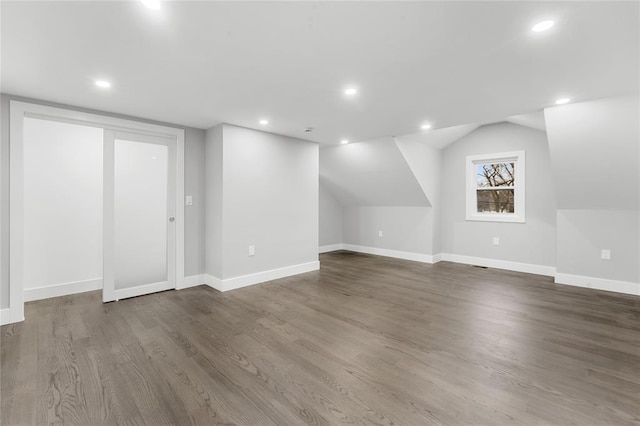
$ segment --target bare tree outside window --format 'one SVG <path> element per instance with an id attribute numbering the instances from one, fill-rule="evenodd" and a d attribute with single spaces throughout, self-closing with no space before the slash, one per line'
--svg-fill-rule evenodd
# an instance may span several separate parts
<path id="1" fill-rule="evenodd" d="M 515 163 L 511 162 L 504 163 L 476 164 L 476 175 L 477 211 L 481 213 L 514 213 L 515 209 L 514 195 L 515 183 Z"/>

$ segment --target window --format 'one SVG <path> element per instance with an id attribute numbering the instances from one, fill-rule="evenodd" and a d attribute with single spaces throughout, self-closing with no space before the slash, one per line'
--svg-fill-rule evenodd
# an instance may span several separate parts
<path id="1" fill-rule="evenodd" d="M 512 152 L 486 155 L 467 156 L 467 220 L 509 222 L 525 222 L 525 151 Z"/>

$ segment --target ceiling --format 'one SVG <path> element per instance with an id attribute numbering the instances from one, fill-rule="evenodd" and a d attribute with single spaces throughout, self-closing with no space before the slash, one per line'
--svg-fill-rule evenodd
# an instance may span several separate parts
<path id="1" fill-rule="evenodd" d="M 436 129 L 467 124 L 491 122 L 540 110 L 562 96 L 579 101 L 638 91 L 640 70 L 639 2 L 171 2 L 164 2 L 160 11 L 147 10 L 140 2 L 58 2 L 2 1 L 1 6 L 1 88 L 7 93 L 205 129 L 224 122 L 334 145 L 344 138 L 355 141 L 420 132 L 420 123 L 429 122 Z M 555 19 L 556 25 L 547 32 L 535 33 L 530 30 L 533 24 L 544 19 Z M 113 85 L 108 91 L 94 86 L 95 79 L 108 79 Z M 351 99 L 344 95 L 345 87 L 355 84 L 360 92 Z M 257 122 L 264 117 L 271 122 L 264 127 Z M 303 127 L 314 127 L 313 133 L 303 133 Z"/>

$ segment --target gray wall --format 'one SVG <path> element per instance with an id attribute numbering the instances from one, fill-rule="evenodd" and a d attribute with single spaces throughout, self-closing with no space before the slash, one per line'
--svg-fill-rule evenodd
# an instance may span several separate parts
<path id="1" fill-rule="evenodd" d="M 222 245 L 222 273 L 211 268 L 207 273 L 222 279 L 231 278 L 311 262 L 318 260 L 318 145 L 311 142 L 224 124 L 222 130 L 222 225 L 223 233 L 221 241 L 208 240 L 207 252 L 208 264 L 215 264 L 216 249 L 211 246 Z M 218 130 L 214 128 L 209 130 L 207 153 L 211 142 L 216 143 L 217 138 L 212 133 Z M 247 248 L 251 245 L 255 246 L 255 256 L 249 256 Z M 207 213 L 207 226 L 217 219 Z M 214 182 L 207 181 L 207 185 L 220 186 Z M 220 155 L 216 149 L 212 156 Z"/>
<path id="2" fill-rule="evenodd" d="M 556 208 L 551 163 L 546 136 L 544 132 L 509 123 L 500 123 L 481 127 L 475 131 L 449 146 L 443 151 L 442 176 L 442 251 L 446 253 L 502 260 L 548 266 L 555 266 L 556 259 Z M 507 223 L 466 221 L 465 204 L 466 155 L 488 154 L 512 151 L 524 150 L 526 154 L 526 223 Z M 500 245 L 496 246 L 492 244 L 493 237 L 500 237 Z"/>
<path id="3" fill-rule="evenodd" d="M 558 210 L 557 261 L 557 273 L 616 280 L 636 282 L 640 281 L 640 241 L 638 237 L 640 192 L 640 112 L 638 95 L 634 94 L 548 108 L 544 110 L 551 155 L 556 181 Z M 602 260 L 600 256 L 602 248 L 611 250 L 611 260 Z"/>
<path id="4" fill-rule="evenodd" d="M 639 215 L 637 210 L 577 210 L 564 209 L 557 211 L 557 273 L 632 282 L 639 282 L 638 267 L 640 256 L 638 245 L 638 227 Z M 601 249 L 611 249 L 611 260 L 601 260 Z"/>
<path id="5" fill-rule="evenodd" d="M 342 207 L 341 205 L 323 183 L 322 179 L 320 179 L 319 186 L 319 245 L 324 246 L 342 243 Z"/>
<path id="6" fill-rule="evenodd" d="M 432 207 L 428 211 L 428 227 L 429 231 L 425 236 L 430 239 L 430 250 L 427 254 L 436 254 L 441 252 L 441 193 L 442 181 L 441 177 L 442 163 L 442 150 L 434 147 L 423 139 L 423 134 L 409 135 L 395 138 L 396 143 L 417 180 L 430 201 Z"/>
<path id="7" fill-rule="evenodd" d="M 429 201 L 402 153 L 392 138 L 388 137 L 374 140 L 335 146 L 325 146 L 320 151 L 320 176 L 326 186 L 343 206 L 357 206 L 361 205 L 376 206 L 431 206 Z"/>
<path id="8" fill-rule="evenodd" d="M 205 201 L 206 223 L 205 227 L 206 239 L 206 247 L 205 251 L 206 261 L 206 273 L 215 277 L 222 278 L 223 252 L 223 125 L 221 124 L 206 131 L 205 166 Z"/>
<path id="9" fill-rule="evenodd" d="M 544 110 L 557 194 L 557 204 L 559 209 L 567 209 L 638 210 L 640 201 L 638 194 L 640 189 L 640 165 L 638 161 L 640 146 L 640 111 L 638 94 L 550 107 Z"/>
<path id="10" fill-rule="evenodd" d="M 185 207 L 185 276 L 196 275 L 204 272 L 204 208 L 204 142 L 205 134 L 203 130 L 195 129 L 177 125 L 143 119 L 107 112 L 93 110 L 4 94 L 0 94 L 0 117 L 1 121 L 0 138 L 0 203 L 0 231 L 1 241 L 0 296 L 1 300 L 0 308 L 8 307 L 9 287 L 8 282 L 9 238 L 9 224 L 8 220 L 9 204 L 9 103 L 11 99 L 27 102 L 108 116 L 185 129 L 186 136 L 185 141 L 185 195 L 193 195 L 193 206 Z"/>
<path id="11" fill-rule="evenodd" d="M 376 206 L 348 206 L 343 208 L 342 229 L 343 243 L 392 250 L 424 254 L 432 254 L 431 225 L 432 221 L 431 214 L 434 208 L 428 207 Z M 378 236 L 378 231 L 383 231 L 383 237 Z"/>

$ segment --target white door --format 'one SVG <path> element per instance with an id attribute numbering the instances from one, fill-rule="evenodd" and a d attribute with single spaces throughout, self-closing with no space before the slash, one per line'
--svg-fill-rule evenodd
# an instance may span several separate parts
<path id="1" fill-rule="evenodd" d="M 103 302 L 106 302 L 176 288 L 176 224 L 175 220 L 176 192 L 176 139 L 110 130 L 105 130 L 104 141 L 104 276 Z"/>

